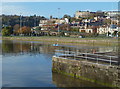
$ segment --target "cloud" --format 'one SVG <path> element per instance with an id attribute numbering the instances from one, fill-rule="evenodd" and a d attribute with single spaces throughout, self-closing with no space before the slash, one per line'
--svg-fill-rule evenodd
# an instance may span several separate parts
<path id="1" fill-rule="evenodd" d="M 2 13 L 2 3 L 0 3 L 0 16 Z"/>
<path id="2" fill-rule="evenodd" d="M 24 14 L 24 15 L 27 14 L 25 15 L 30 14 L 30 12 L 26 10 L 27 9 L 23 6 L 17 5 L 5 4 L 3 5 L 2 6 L 2 14 L 13 14 L 13 13 L 17 15 Z"/>
<path id="3" fill-rule="evenodd" d="M 119 2 L 119 0 L 2 0 L 2 2 Z"/>

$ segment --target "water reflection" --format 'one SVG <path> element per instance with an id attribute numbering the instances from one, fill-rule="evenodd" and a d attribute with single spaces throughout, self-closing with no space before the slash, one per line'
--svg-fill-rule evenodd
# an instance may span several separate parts
<path id="1" fill-rule="evenodd" d="M 17 41 L 3 40 L 1 46 L 2 44 L 2 51 L 3 59 L 2 63 L 3 73 L 3 86 L 6 87 L 57 87 L 64 87 L 62 86 L 69 87 L 86 87 L 91 86 L 89 87 L 101 86 L 96 84 L 87 82 L 82 80 L 74 79 L 63 75 L 55 74 L 51 72 L 52 64 L 52 56 L 56 54 L 57 54 L 61 53 L 56 51 L 58 50 L 64 51 L 83 52 L 87 52 L 91 53 L 95 51 L 97 52 L 110 51 L 116 51 L 117 48 L 115 47 L 102 47 L 90 46 L 84 45 L 76 46 L 60 45 L 59 47 L 55 47 L 51 45 L 53 44 L 48 44 L 39 42 L 35 42 L 29 41 L 30 42 L 24 41 Z"/>
<path id="2" fill-rule="evenodd" d="M 11 54 L 17 55 L 18 54 L 23 54 L 27 53 L 25 54 L 29 53 L 30 55 L 30 52 L 32 56 L 32 54 L 47 53 L 54 54 L 56 51 L 57 50 L 69 51 L 78 52 L 92 53 L 97 52 L 116 52 L 117 54 L 118 48 L 119 47 L 99 47 L 87 45 L 88 46 L 82 45 L 78 46 L 74 46 L 60 45 L 59 47 L 55 47 L 51 45 L 53 44 L 48 44 L 37 42 L 33 42 L 17 41 L 3 40 L 2 43 L 2 54 L 3 56 Z"/>
<path id="3" fill-rule="evenodd" d="M 56 87 L 105 87 L 103 86 L 102 86 L 98 84 L 91 83 L 87 81 L 78 79 L 72 78 L 68 76 L 56 73 L 52 73 L 52 79 L 54 84 L 58 86 Z"/>
<path id="4" fill-rule="evenodd" d="M 11 54 L 9 55 L 13 54 L 11 55 L 24 54 L 32 54 L 30 55 L 34 54 L 47 53 L 53 53 L 55 49 L 54 47 L 50 47 L 50 45 L 48 45 L 32 42 L 26 42 L 22 41 L 24 42 L 20 41 L 22 42 L 12 41 L 5 41 L 5 39 L 2 43 L 2 48 L 3 56 Z"/>

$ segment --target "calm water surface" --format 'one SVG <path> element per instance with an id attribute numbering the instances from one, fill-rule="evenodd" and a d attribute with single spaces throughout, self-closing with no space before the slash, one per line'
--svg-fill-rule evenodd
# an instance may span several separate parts
<path id="1" fill-rule="evenodd" d="M 101 85 L 78 79 L 76 79 L 59 74 L 55 73 L 52 73 L 52 56 L 59 53 L 56 52 L 56 50 L 77 51 L 87 52 L 91 52 L 94 50 L 98 51 L 96 52 L 111 51 L 116 51 L 117 48 L 115 47 L 99 47 L 80 45 L 82 46 L 75 46 L 61 45 L 58 47 L 54 47 L 50 44 L 39 42 L 15 41 L 3 40 L 1 44 L 0 44 L 2 47 L 2 84 L 3 87 L 99 87 L 97 86 L 102 87 Z"/>

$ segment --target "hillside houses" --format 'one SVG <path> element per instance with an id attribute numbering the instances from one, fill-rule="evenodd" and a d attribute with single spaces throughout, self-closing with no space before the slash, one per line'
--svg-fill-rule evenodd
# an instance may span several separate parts
<path id="1" fill-rule="evenodd" d="M 113 12 L 95 12 L 83 11 L 78 11 L 76 12 L 74 17 L 72 17 L 68 15 L 62 16 L 64 17 L 57 19 L 59 18 L 52 18 L 52 16 L 48 19 L 49 18 L 43 19 L 42 18 L 39 22 L 39 25 L 37 26 L 32 27 L 31 29 L 31 33 L 37 36 L 46 35 L 59 35 L 61 34 L 66 36 L 66 34 L 69 35 L 76 35 L 78 36 L 82 34 L 83 35 L 88 34 L 93 35 L 93 36 L 97 34 L 97 36 L 100 35 L 109 36 L 113 37 L 114 36 L 118 37 L 119 29 L 120 24 L 118 18 L 117 18 L 113 15 L 117 15 L 115 14 L 114 14 L 110 16 L 111 15 L 109 14 Z"/>
<path id="2" fill-rule="evenodd" d="M 111 36 L 114 32 L 119 32 L 119 27 L 118 27 L 115 25 L 111 25 L 110 27 L 108 26 L 104 26 L 100 27 L 97 29 L 97 33 L 102 34 L 108 34 L 108 32 Z"/>
<path id="3" fill-rule="evenodd" d="M 118 17 L 116 16 L 120 15 L 120 11 L 108 11 L 106 12 L 107 16 L 112 17 Z"/>

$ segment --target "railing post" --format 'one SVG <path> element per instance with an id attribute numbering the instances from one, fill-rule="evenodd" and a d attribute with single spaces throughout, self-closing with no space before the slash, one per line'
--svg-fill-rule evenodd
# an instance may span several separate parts
<path id="1" fill-rule="evenodd" d="M 76 55 L 78 56 L 78 51 L 76 51 Z"/>
<path id="2" fill-rule="evenodd" d="M 110 67 L 111 65 L 111 55 L 110 57 Z"/>
<path id="3" fill-rule="evenodd" d="M 87 60 L 87 51 L 86 53 L 86 62 Z"/>
<path id="4" fill-rule="evenodd" d="M 74 61 L 75 59 L 75 52 L 74 54 Z"/>
<path id="5" fill-rule="evenodd" d="M 66 49 L 65 51 L 65 58 L 66 56 Z"/>
<path id="6" fill-rule="evenodd" d="M 97 65 L 98 63 L 98 53 L 97 55 Z"/>

